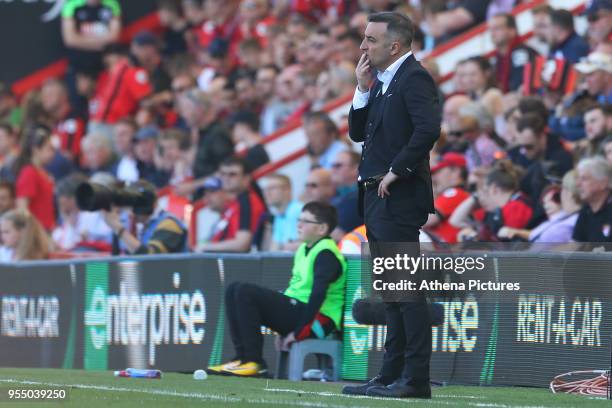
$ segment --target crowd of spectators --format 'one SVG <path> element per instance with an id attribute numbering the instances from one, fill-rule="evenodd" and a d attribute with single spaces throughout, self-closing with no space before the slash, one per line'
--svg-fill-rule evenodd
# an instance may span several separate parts
<path id="1" fill-rule="evenodd" d="M 510 11 L 521 2 L 513 0 L 401 1 L 396 0 L 326 1 L 316 2 L 277 0 L 159 0 L 158 13 L 161 29 L 136 33 L 128 43 L 119 41 L 123 21 L 118 0 L 67 0 L 62 11 L 62 35 L 70 65 L 65 77 L 50 79 L 18 101 L 7 86 L 0 83 L 0 202 L 3 261 L 46 257 L 49 252 L 91 250 L 137 253 L 180 252 L 187 249 L 187 235 L 194 234 L 191 251 L 295 250 L 297 221 L 303 202 L 324 201 L 337 207 L 340 222 L 331 235 L 336 241 L 362 226 L 357 203 L 358 147 L 350 144 L 344 130 L 323 111 L 326 104 L 355 92 L 355 69 L 369 12 L 396 10 L 409 15 L 416 23 L 413 51 L 435 78 L 439 78 L 436 60 L 426 57 L 436 46 L 481 23 L 485 23 L 496 51 L 492 57 L 468 55 L 455 66 L 450 92 L 439 92 L 443 102 L 442 135 L 430 157 L 436 208 L 424 228 L 427 239 L 452 243 L 465 240 L 555 242 L 612 240 L 612 1 L 593 0 L 582 16 L 544 5 L 533 8 L 534 36 L 523 42 Z M 189 230 L 188 220 L 154 211 L 141 219 L 124 211 L 87 212 L 79 210 L 75 196 L 80 183 L 91 181 L 108 186 L 145 181 L 142 188 L 171 192 L 179 201 L 206 206 L 196 219 L 197 233 Z M 277 173 L 256 181 L 251 174 L 271 161 L 261 142 L 286 124 L 302 119 L 312 171 L 295 180 Z M 36 237 L 32 248 L 15 247 L 15 238 L 24 235 Z M 143 241 L 152 219 L 166 230 L 148 233 L 152 246 Z M 578 33 L 574 21 L 586 18 L 588 30 Z M 304 192 L 297 200 L 291 190 L 303 182 Z"/>

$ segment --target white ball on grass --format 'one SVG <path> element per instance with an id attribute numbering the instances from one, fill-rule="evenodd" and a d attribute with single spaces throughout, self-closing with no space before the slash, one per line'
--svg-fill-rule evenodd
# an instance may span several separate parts
<path id="1" fill-rule="evenodd" d="M 203 380 L 207 379 L 208 376 L 205 370 L 199 369 L 195 371 L 194 370 L 193 377 L 196 380 Z"/>

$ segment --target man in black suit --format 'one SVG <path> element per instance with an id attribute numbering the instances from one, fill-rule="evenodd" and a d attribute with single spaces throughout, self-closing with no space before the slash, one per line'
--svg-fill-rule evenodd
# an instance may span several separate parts
<path id="1" fill-rule="evenodd" d="M 432 185 L 429 164 L 429 153 L 440 134 L 441 112 L 437 89 L 433 79 L 411 53 L 413 25 L 410 19 L 397 12 L 383 12 L 370 15 L 361 48 L 363 54 L 356 69 L 358 83 L 349 117 L 349 133 L 352 141 L 363 142 L 362 158 L 359 170 L 366 228 L 372 257 L 384 256 L 389 257 L 400 251 L 418 255 L 419 230 L 434 210 Z M 344 387 L 343 393 L 376 396 L 430 398 L 429 365 L 431 354 L 431 331 L 429 310 L 425 296 L 421 293 L 411 293 L 409 298 L 398 292 L 393 294 L 384 293 L 387 334 L 384 359 L 380 374 L 364 385 Z M 376 81 L 370 86 L 374 68 L 377 72 Z M 401 247 L 389 243 L 403 243 Z"/>

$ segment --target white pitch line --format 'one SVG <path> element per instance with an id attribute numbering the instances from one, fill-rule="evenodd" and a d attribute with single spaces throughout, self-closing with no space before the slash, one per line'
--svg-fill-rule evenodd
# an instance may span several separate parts
<path id="1" fill-rule="evenodd" d="M 99 386 L 87 384 L 69 383 L 54 383 L 12 379 L 0 379 L 0 382 L 28 385 L 36 385 L 48 387 L 71 387 L 84 389 L 119 392 L 127 392 L 180 397 L 220 401 L 232 403 L 250 403 L 272 405 L 288 405 L 319 408 L 346 408 L 346 406 L 323 403 L 289 400 L 277 400 L 251 399 L 223 396 L 224 395 L 181 392 L 165 390 L 125 388 L 126 387 Z"/>
<path id="2" fill-rule="evenodd" d="M 378 399 L 387 401 L 391 398 L 376 397 L 353 395 L 337 393 L 325 391 L 312 391 L 289 389 L 266 388 L 263 390 L 267 391 L 310 394 L 321 396 L 331 396 L 336 397 L 355 398 Z M 485 399 L 485 397 L 481 396 L 453 395 L 455 394 L 436 394 L 435 397 L 440 398 L 451 398 L 474 399 Z M 398 398 L 394 399 L 404 401 L 404 399 Z M 427 400 L 421 400 L 421 402 L 425 402 Z"/>
<path id="3" fill-rule="evenodd" d="M 118 392 L 127 392 L 190 398 L 240 403 L 248 403 L 274 405 L 288 405 L 319 408 L 347 408 L 343 405 L 337 405 L 326 403 L 286 400 L 245 399 L 243 398 L 231 397 L 215 394 L 209 394 L 181 392 L 165 390 L 145 389 L 141 389 L 73 383 L 56 383 L 22 380 L 7 378 L 4 379 L 0 378 L 0 383 L 11 383 L 27 385 L 38 385 L 48 387 L 71 387 L 75 388 L 96 390 Z M 448 401 L 411 399 L 410 403 L 426 403 L 432 405 L 471 406 L 478 408 L 548 408 L 543 406 L 526 406 L 491 403 L 454 402 Z M 405 399 L 360 396 L 355 396 L 342 394 L 308 391 L 299 391 L 287 389 L 274 389 L 264 388 L 265 391 L 280 392 L 290 392 L 308 394 L 318 394 L 324 396 L 338 396 L 359 399 L 394 401 L 400 401 L 405 402 Z"/>
<path id="4" fill-rule="evenodd" d="M 436 394 L 434 399 L 429 400 L 423 399 L 410 399 L 410 404 L 419 403 L 449 405 L 469 406 L 479 408 L 549 408 L 544 406 L 533 406 L 511 405 L 495 403 L 473 402 L 464 401 L 466 402 L 439 401 L 435 398 L 452 398 L 475 399 L 483 399 L 486 397 L 478 396 L 467 396 L 447 394 L 445 395 L 440 395 Z M 320 396 L 341 397 L 345 398 L 374 400 L 395 401 L 401 401 L 405 403 L 406 399 L 398 398 L 390 398 L 352 395 L 329 392 L 323 392 L 289 389 L 264 388 L 264 391 L 293 393 L 306 394 L 312 394 Z"/>

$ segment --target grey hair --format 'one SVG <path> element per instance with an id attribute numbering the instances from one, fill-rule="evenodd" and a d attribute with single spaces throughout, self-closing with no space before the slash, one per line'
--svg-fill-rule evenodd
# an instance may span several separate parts
<path id="1" fill-rule="evenodd" d="M 467 117 L 471 117 L 475 119 L 478 123 L 480 129 L 485 129 L 489 130 L 494 129 L 494 118 L 486 107 L 482 103 L 473 101 L 464 105 L 459 109 L 458 113 L 461 118 Z"/>
<path id="2" fill-rule="evenodd" d="M 112 141 L 105 135 L 101 133 L 88 133 L 81 141 L 81 148 L 93 147 L 102 148 L 108 151 L 112 152 L 113 150 Z"/>
<path id="3" fill-rule="evenodd" d="M 587 171 L 596 179 L 601 181 L 606 180 L 608 181 L 608 187 L 612 189 L 612 168 L 604 158 L 597 156 L 583 159 L 578 163 L 577 167 L 578 171 Z"/>

